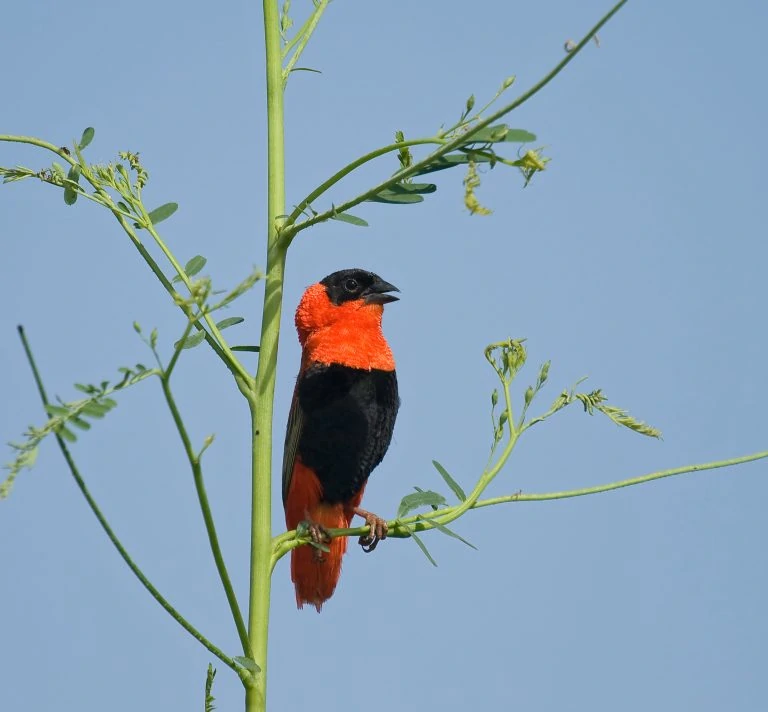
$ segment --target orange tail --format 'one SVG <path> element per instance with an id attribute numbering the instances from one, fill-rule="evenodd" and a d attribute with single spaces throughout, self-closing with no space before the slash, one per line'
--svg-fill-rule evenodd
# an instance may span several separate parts
<path id="1" fill-rule="evenodd" d="M 323 603 L 332 596 L 341 574 L 342 559 L 347 547 L 347 537 L 338 537 L 329 543 L 330 552 L 323 552 L 309 545 L 291 550 L 291 578 L 295 586 L 297 604 L 300 609 L 306 604 L 314 605 L 319 613 Z M 326 528 L 348 528 L 352 515 L 352 509 L 360 500 L 349 505 L 341 504 L 328 504 L 321 502 L 322 488 L 314 472 L 308 468 L 297 458 L 286 502 L 286 522 L 288 529 L 294 529 L 302 520 L 309 520 Z"/>

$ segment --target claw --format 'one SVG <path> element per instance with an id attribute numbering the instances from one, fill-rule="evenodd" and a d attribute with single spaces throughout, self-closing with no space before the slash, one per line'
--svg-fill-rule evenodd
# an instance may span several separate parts
<path id="1" fill-rule="evenodd" d="M 319 546 L 330 544 L 331 538 L 323 526 L 310 520 L 305 520 L 300 523 L 299 527 L 304 527 L 312 540 L 313 550 L 313 557 L 316 562 L 320 563 L 324 561 L 324 552 Z"/>
<path id="2" fill-rule="evenodd" d="M 385 520 L 372 513 L 357 507 L 356 507 L 353 512 L 366 520 L 366 524 L 371 528 L 368 534 L 360 536 L 358 542 L 366 553 L 372 552 L 377 546 L 380 541 L 386 539 L 388 531 L 388 526 Z"/>

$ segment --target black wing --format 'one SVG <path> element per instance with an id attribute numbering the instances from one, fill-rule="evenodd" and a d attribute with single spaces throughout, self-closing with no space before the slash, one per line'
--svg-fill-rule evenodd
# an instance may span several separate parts
<path id="1" fill-rule="evenodd" d="M 303 420 L 304 419 L 298 396 L 299 385 L 299 381 L 297 381 L 292 400 L 287 423 L 284 451 L 282 474 L 282 494 L 284 506 L 286 503 L 296 457 L 301 437 Z"/>

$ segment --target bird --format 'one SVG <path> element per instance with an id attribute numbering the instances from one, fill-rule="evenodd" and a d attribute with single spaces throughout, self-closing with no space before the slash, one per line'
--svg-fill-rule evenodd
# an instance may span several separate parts
<path id="1" fill-rule="evenodd" d="M 314 544 L 301 546 L 291 551 L 291 578 L 295 588 L 297 606 L 312 605 L 320 612 L 323 604 L 333 595 L 340 576 L 342 559 L 347 547 L 347 537 L 329 538 L 325 529 L 349 527 L 354 514 L 364 518 L 371 530 L 358 541 L 365 551 L 372 551 L 387 534 L 387 521 L 360 507 L 367 481 L 374 468 L 381 462 L 390 444 L 400 402 L 393 354 L 383 334 L 381 325 L 384 305 L 398 300 L 396 287 L 372 272 L 356 268 L 336 271 L 306 289 L 298 305 L 294 319 L 303 354 L 287 423 L 282 473 L 282 493 L 287 529 L 292 530 L 304 525 Z"/>

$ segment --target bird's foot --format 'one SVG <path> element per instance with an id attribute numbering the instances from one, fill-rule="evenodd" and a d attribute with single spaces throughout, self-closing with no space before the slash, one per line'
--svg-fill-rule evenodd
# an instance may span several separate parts
<path id="1" fill-rule="evenodd" d="M 354 513 L 365 519 L 366 523 L 370 528 L 370 532 L 360 537 L 358 542 L 366 553 L 372 552 L 376 547 L 380 541 L 386 539 L 388 531 L 388 526 L 385 520 L 372 513 L 357 507 L 356 506 Z"/>
<path id="2" fill-rule="evenodd" d="M 319 563 L 324 561 L 324 552 L 331 540 L 331 538 L 326 529 L 321 525 L 309 520 L 303 520 L 299 525 L 298 530 L 304 532 L 310 536 L 310 544 L 313 548 L 313 559 Z"/>

